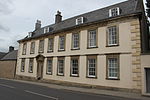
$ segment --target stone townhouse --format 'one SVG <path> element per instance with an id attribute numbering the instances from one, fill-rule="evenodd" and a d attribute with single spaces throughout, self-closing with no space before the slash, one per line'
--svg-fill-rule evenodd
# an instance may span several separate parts
<path id="1" fill-rule="evenodd" d="M 49 82 L 54 83 L 74 85 L 81 86 L 87 86 L 99 88 L 112 89 L 124 91 L 136 92 L 146 94 L 150 94 L 150 63 L 148 54 L 149 50 L 149 38 L 147 22 L 147 18 L 144 11 L 143 0 L 129 0 L 124 2 L 123 2 L 100 9 L 63 20 L 60 12 L 58 11 L 55 17 L 55 23 L 41 28 L 41 21 L 37 20 L 35 25 L 35 29 L 33 32 L 29 32 L 28 36 L 23 39 L 19 40 L 19 49 L 18 53 L 17 66 L 16 70 L 17 78 L 40 80 Z M 146 65 L 146 69 L 144 68 Z"/>

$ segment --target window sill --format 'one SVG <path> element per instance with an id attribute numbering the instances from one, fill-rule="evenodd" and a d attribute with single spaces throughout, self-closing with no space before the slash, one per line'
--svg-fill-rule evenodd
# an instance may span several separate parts
<path id="1" fill-rule="evenodd" d="M 54 50 L 50 51 L 47 51 L 47 53 L 52 53 L 53 51 Z"/>
<path id="2" fill-rule="evenodd" d="M 79 75 L 72 75 L 71 73 L 70 77 L 79 77 Z"/>
<path id="3" fill-rule="evenodd" d="M 33 71 L 31 72 L 30 70 L 29 73 L 33 73 Z"/>
<path id="4" fill-rule="evenodd" d="M 64 76 L 64 74 L 57 74 L 57 76 Z"/>
<path id="5" fill-rule="evenodd" d="M 106 78 L 106 80 L 121 80 L 118 78 Z"/>
<path id="6" fill-rule="evenodd" d="M 46 73 L 46 75 L 52 75 L 52 73 Z"/>
<path id="7" fill-rule="evenodd" d="M 43 51 L 39 51 L 38 53 L 45 53 Z"/>
<path id="8" fill-rule="evenodd" d="M 105 47 L 116 47 L 120 45 L 118 44 L 114 45 L 108 45 Z"/>
<path id="9" fill-rule="evenodd" d="M 87 47 L 87 49 L 91 49 L 98 48 L 98 46 L 94 47 Z"/>
<path id="10" fill-rule="evenodd" d="M 70 50 L 80 50 L 80 48 L 73 48 Z"/>
<path id="11" fill-rule="evenodd" d="M 58 52 L 62 52 L 66 50 L 58 50 Z"/>
<path id="12" fill-rule="evenodd" d="M 86 78 L 97 79 L 97 76 L 86 76 Z"/>

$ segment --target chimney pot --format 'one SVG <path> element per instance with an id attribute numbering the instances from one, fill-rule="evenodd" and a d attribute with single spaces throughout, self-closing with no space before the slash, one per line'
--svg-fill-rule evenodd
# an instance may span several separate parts
<path id="1" fill-rule="evenodd" d="M 35 25 L 35 30 L 37 30 L 41 28 L 41 21 L 39 20 L 38 19 Z"/>
<path id="2" fill-rule="evenodd" d="M 13 46 L 9 46 L 9 52 L 10 52 L 14 51 L 14 47 Z"/>
<path id="3" fill-rule="evenodd" d="M 61 12 L 59 11 L 57 11 L 57 14 L 55 16 L 55 24 L 56 24 L 62 21 L 62 19 Z"/>

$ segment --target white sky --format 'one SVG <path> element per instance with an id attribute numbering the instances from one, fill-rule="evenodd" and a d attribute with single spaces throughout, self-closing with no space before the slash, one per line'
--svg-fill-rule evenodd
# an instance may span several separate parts
<path id="1" fill-rule="evenodd" d="M 59 10 L 62 12 L 63 18 L 64 19 L 65 19 L 81 14 L 91 11 L 108 6 L 119 2 L 125 1 L 127 0 L 0 0 L 0 52 L 7 52 L 9 46 L 15 46 L 17 49 L 18 45 L 17 40 L 19 40 L 25 37 L 28 33 L 29 32 L 34 30 L 34 26 L 37 19 L 41 20 L 42 22 L 42 26 L 49 25 L 54 23 L 55 13 L 56 15 L 57 10 Z"/>

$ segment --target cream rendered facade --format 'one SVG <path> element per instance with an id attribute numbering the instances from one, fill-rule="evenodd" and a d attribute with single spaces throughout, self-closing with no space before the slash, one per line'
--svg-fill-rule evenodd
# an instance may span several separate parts
<path id="1" fill-rule="evenodd" d="M 121 18 L 108 21 L 110 22 L 90 25 L 88 26 L 75 29 L 61 33 L 61 32 L 56 34 L 47 36 L 45 37 L 34 39 L 29 40 L 24 42 L 20 42 L 19 46 L 18 57 L 16 72 L 17 76 L 22 76 L 31 77 L 36 79 L 37 75 L 37 68 L 38 64 L 36 58 L 39 54 L 38 52 L 39 48 L 39 41 L 40 39 L 44 39 L 44 53 L 40 54 L 46 58 L 44 58 L 43 73 L 43 79 L 51 81 L 57 81 L 61 83 L 62 82 L 78 83 L 84 86 L 85 85 L 90 85 L 94 87 L 98 86 L 100 87 L 117 88 L 115 89 L 127 90 L 137 92 L 141 92 L 142 87 L 141 78 L 141 59 L 140 54 L 141 56 L 140 29 L 140 23 L 138 18 L 136 17 L 128 17 L 124 18 Z M 106 62 L 106 58 L 107 54 L 119 54 L 119 70 L 120 68 L 119 75 L 119 80 L 112 80 L 106 79 L 107 73 Z M 117 46 L 107 47 L 107 41 L 106 43 L 107 37 L 107 31 L 106 31 L 109 26 L 112 26 L 115 25 L 119 27 L 119 45 Z M 86 77 L 87 69 L 87 56 L 89 56 L 90 55 L 96 55 L 97 57 L 97 77 L 95 78 L 88 78 Z M 87 46 L 87 39 L 88 29 L 97 29 L 98 42 L 97 48 L 88 49 Z M 72 56 L 77 56 L 75 55 L 79 56 L 79 77 L 71 77 L 70 74 L 70 61 Z M 72 33 L 74 33 L 75 32 L 79 32 L 80 36 L 80 49 L 78 50 L 71 50 L 72 37 Z M 65 57 L 64 76 L 58 76 L 57 73 L 57 63 L 58 57 Z M 59 37 L 60 34 L 65 34 L 66 38 L 65 51 L 60 52 L 58 51 Z M 47 60 L 48 56 L 53 58 L 53 62 L 52 75 L 47 75 L 46 72 Z M 53 52 L 49 53 L 47 53 L 48 43 L 48 38 L 51 38 L 49 37 L 54 37 L 54 48 Z M 29 58 L 34 58 L 33 73 L 29 73 L 28 71 L 29 63 Z M 25 66 L 25 72 L 21 72 L 21 61 L 22 57 L 26 59 Z M 30 54 L 30 50 L 31 42 L 32 42 L 35 41 L 35 54 Z M 27 42 L 27 50 L 26 55 L 22 55 L 23 43 Z"/>

